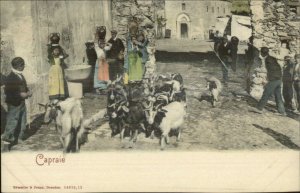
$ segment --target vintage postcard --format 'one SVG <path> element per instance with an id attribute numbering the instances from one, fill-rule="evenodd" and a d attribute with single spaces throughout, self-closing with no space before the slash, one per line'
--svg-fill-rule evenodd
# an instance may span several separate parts
<path id="1" fill-rule="evenodd" d="M 1 191 L 8 192 L 273 192 L 300 191 L 300 153 L 300 0 L 63 0 L 1 0 L 1 179 Z"/>

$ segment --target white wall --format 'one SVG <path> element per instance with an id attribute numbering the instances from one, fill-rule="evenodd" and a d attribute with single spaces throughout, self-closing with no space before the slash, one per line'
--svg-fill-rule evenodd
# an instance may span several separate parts
<path id="1" fill-rule="evenodd" d="M 170 0 L 166 0 L 165 5 L 167 22 L 166 23 L 166 29 L 171 29 L 171 38 L 178 39 L 176 38 L 181 37 L 176 33 L 180 33 L 180 31 L 178 32 L 179 27 L 176 25 L 177 19 L 180 14 L 184 13 L 189 16 L 190 20 L 189 39 L 194 39 L 192 38 L 201 39 L 208 39 L 208 32 L 210 28 L 215 25 L 217 17 L 222 16 L 231 15 L 231 3 L 223 1 L 205 0 L 201 1 L 183 0 L 185 1 L 179 0 L 174 1 Z M 182 11 L 182 3 L 186 3 L 186 9 Z M 217 11 L 219 7 L 219 12 Z M 225 13 L 223 12 L 225 8 Z M 211 10 L 214 9 L 214 12 Z"/>
<path id="2" fill-rule="evenodd" d="M 251 18 L 246 16 L 242 16 L 232 15 L 231 30 L 231 36 L 235 36 L 239 38 L 240 41 L 244 41 L 248 40 L 251 35 L 252 35 L 251 22 Z"/>

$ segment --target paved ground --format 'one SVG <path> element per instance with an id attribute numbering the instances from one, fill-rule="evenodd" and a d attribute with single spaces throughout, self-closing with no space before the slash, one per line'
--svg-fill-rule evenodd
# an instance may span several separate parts
<path id="1" fill-rule="evenodd" d="M 182 141 L 177 143 L 173 136 L 170 143 L 166 148 L 167 151 L 177 151 L 218 150 L 274 150 L 287 149 L 300 150 L 300 133 L 299 116 L 289 112 L 287 117 L 275 115 L 276 109 L 274 105 L 271 101 L 263 115 L 251 112 L 250 107 L 256 104 L 255 100 L 248 97 L 243 97 L 237 96 L 233 93 L 244 93 L 244 87 L 242 58 L 236 74 L 230 73 L 230 79 L 229 86 L 223 90 L 220 103 L 213 109 L 210 103 L 203 98 L 206 94 L 204 76 L 213 75 L 221 79 L 220 65 L 216 59 L 211 55 L 207 53 L 182 53 L 182 50 L 177 50 L 179 53 L 165 52 L 157 52 L 157 60 L 158 72 L 162 73 L 171 72 L 178 72 L 182 74 L 188 97 L 188 114 L 183 129 Z M 121 144 L 118 136 L 110 139 L 110 130 L 105 119 L 93 124 L 92 133 L 88 135 L 89 141 L 81 147 L 81 151 L 134 151 L 138 150 L 159 151 L 158 139 L 151 139 L 145 138 L 143 133 L 139 135 L 137 143 L 133 149 L 128 147 L 128 142 Z M 41 124 L 41 118 L 37 118 L 32 125 L 32 136 L 22 144 L 14 146 L 12 150 L 28 151 L 55 150 L 61 151 L 61 147 L 58 136 L 52 125 L 46 126 Z M 85 118 L 89 117 L 100 109 L 105 107 L 105 97 L 91 94 L 87 94 L 83 101 Z"/>

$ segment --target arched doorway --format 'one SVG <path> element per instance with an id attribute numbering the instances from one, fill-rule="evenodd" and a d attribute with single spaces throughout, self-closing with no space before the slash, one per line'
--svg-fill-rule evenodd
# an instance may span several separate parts
<path id="1" fill-rule="evenodd" d="M 186 39 L 190 38 L 190 29 L 191 31 L 190 24 L 190 19 L 188 15 L 184 13 L 182 13 L 178 15 L 176 23 L 177 25 L 177 39 Z"/>
<path id="2" fill-rule="evenodd" d="M 188 37 L 188 27 L 186 23 L 181 23 L 180 30 L 181 28 L 180 32 L 181 36 L 181 39 L 187 39 Z"/>

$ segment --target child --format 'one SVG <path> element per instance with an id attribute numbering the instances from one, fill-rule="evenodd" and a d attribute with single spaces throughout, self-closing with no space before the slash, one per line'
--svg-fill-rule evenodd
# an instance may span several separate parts
<path id="1" fill-rule="evenodd" d="M 99 41 L 98 39 L 98 43 L 95 43 L 95 50 L 97 54 L 97 59 L 95 67 L 94 80 L 94 88 L 98 94 L 105 94 L 105 91 L 107 87 L 107 81 L 109 81 L 109 68 L 108 64 L 106 60 L 106 51 L 110 50 L 111 46 L 111 44 L 106 45 L 104 40 L 100 39 Z"/>
<path id="2" fill-rule="evenodd" d="M 5 89 L 6 101 L 8 108 L 7 117 L 7 121 L 4 134 L 3 135 L 2 140 L 10 144 L 17 142 L 17 138 L 20 141 L 24 140 L 24 134 L 26 127 L 26 112 L 25 99 L 26 99 L 32 96 L 32 94 L 29 90 L 25 79 L 21 72 L 24 70 L 25 64 L 24 59 L 20 57 L 16 57 L 11 61 L 12 67 L 12 72 L 8 76 L 5 83 Z M 20 130 L 18 130 L 18 125 L 20 125 Z"/>
<path id="3" fill-rule="evenodd" d="M 62 52 L 60 46 L 52 46 L 52 54 L 49 58 L 49 61 L 51 65 L 49 72 L 49 80 L 48 84 L 49 92 L 49 98 L 50 100 L 54 100 L 56 99 L 61 100 L 65 98 L 66 96 L 66 91 L 65 93 L 66 87 L 64 77 L 63 68 L 65 68 L 64 66 Z"/>

